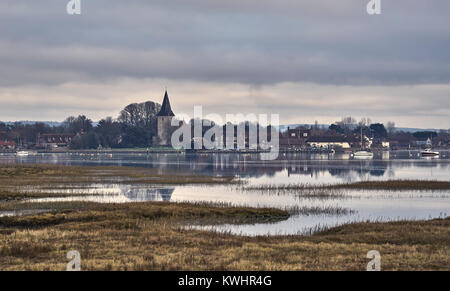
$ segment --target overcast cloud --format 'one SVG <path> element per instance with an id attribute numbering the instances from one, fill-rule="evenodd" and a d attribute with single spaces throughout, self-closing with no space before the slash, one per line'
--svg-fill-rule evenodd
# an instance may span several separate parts
<path id="1" fill-rule="evenodd" d="M 178 112 L 190 112 L 194 104 L 204 104 L 205 111 L 221 113 L 248 112 L 281 113 L 281 122 L 310 123 L 317 119 L 320 123 L 331 122 L 345 115 L 366 116 L 382 122 L 393 120 L 402 126 L 450 128 L 450 2 L 445 0 L 382 0 L 382 15 L 369 17 L 364 9 L 369 0 L 150 0 L 82 0 L 82 16 L 68 16 L 64 10 L 68 0 L 2 0 L 0 4 L 0 120 L 60 120 L 69 115 L 84 113 L 94 119 L 117 115 L 121 108 L 131 102 L 149 100 L 161 102 L 163 86 L 168 86 L 174 110 Z"/>

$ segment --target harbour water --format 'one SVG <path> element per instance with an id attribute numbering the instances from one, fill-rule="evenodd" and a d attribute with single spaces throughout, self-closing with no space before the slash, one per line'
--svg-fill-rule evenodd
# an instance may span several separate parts
<path id="1" fill-rule="evenodd" d="M 298 154 L 280 155 L 280 159 L 273 161 L 260 161 L 257 154 L 160 154 L 130 153 L 126 154 L 114 153 L 74 153 L 38 154 L 25 157 L 17 157 L 13 155 L 0 155 L 0 163 L 14 164 L 21 163 L 40 163 L 74 165 L 108 165 L 149 167 L 173 173 L 190 173 L 201 175 L 232 176 L 241 181 L 243 185 L 156 185 L 95 184 L 63 189 L 74 196 L 58 198 L 44 198 L 33 200 L 38 202 L 77 201 L 90 201 L 102 203 L 112 203 L 148 201 L 191 202 L 209 202 L 258 207 L 275 207 L 285 209 L 304 209 L 304 211 L 293 215 L 287 220 L 274 223 L 239 225 L 194 226 L 201 228 L 247 235 L 306 234 L 321 228 L 359 221 L 387 221 L 407 219 L 428 219 L 448 216 L 450 212 L 450 191 L 410 191 L 362 190 L 337 190 L 329 195 L 307 195 L 302 191 L 284 191 L 246 190 L 247 187 L 270 185 L 303 184 L 313 185 L 332 184 L 371 180 L 387 180 L 410 179 L 450 181 L 450 164 L 449 153 L 443 153 L 439 159 L 423 159 L 415 152 L 380 152 L 373 160 L 355 160 L 348 155 Z"/>

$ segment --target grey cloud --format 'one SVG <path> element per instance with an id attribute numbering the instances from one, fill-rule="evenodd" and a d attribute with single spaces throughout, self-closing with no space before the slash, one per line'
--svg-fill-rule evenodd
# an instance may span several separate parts
<path id="1" fill-rule="evenodd" d="M 383 1 L 383 15 L 369 17 L 365 12 L 366 0 L 337 1 L 333 0 L 307 1 L 232 0 L 224 1 L 198 0 L 147 1 L 143 0 L 122 1 L 116 0 L 82 0 L 83 16 L 69 16 L 64 13 L 66 1 L 56 0 L 31 1 L 7 0 L 0 3 L 0 86 L 28 84 L 58 84 L 70 81 L 98 80 L 102 81 L 125 77 L 136 78 L 161 78 L 215 82 L 237 82 L 249 84 L 272 84 L 282 82 L 307 82 L 344 85 L 446 83 L 450 82 L 450 21 L 448 17 L 450 2 L 442 0 L 427 1 L 413 0 Z"/>
<path id="2" fill-rule="evenodd" d="M 1 0 L 0 7 L 0 119 L 62 119 L 70 114 L 86 113 L 95 120 L 108 115 L 115 116 L 128 103 L 147 100 L 160 102 L 162 86 L 169 85 L 172 104 L 178 112 L 192 109 L 192 104 L 204 104 L 210 112 L 224 113 L 236 110 L 281 113 L 283 122 L 334 121 L 345 115 L 368 116 L 381 121 L 394 120 L 403 125 L 450 127 L 450 18 L 450 0 L 382 0 L 383 11 L 381 16 L 368 16 L 364 10 L 368 0 L 169 0 L 82 0 L 82 16 L 67 16 L 65 10 L 66 0 Z"/>

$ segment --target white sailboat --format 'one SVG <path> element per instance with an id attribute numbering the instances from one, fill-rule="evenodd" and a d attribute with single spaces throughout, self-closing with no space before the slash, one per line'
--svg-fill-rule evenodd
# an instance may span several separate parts
<path id="1" fill-rule="evenodd" d="M 365 148 L 364 145 L 363 141 L 362 126 L 361 129 L 361 145 L 362 149 L 358 151 L 357 151 L 353 154 L 354 158 L 373 158 L 373 153 L 368 151 L 363 148 Z"/>
<path id="2" fill-rule="evenodd" d="M 432 149 L 430 148 L 428 148 L 423 151 L 421 151 L 421 155 L 424 157 L 434 157 L 439 156 L 440 153 L 436 151 L 432 151 Z"/>
<path id="3" fill-rule="evenodd" d="M 29 154 L 29 152 L 27 151 L 18 151 L 16 154 L 16 156 L 28 156 Z"/>
<path id="4" fill-rule="evenodd" d="M 432 150 L 432 135 L 427 141 L 427 148 L 425 150 L 421 151 L 421 156 L 424 157 L 435 157 L 439 156 L 440 153 Z"/>
<path id="5" fill-rule="evenodd" d="M 358 151 L 354 153 L 354 157 L 368 157 L 372 158 L 373 157 L 373 153 L 368 151 L 363 150 L 359 150 L 361 151 Z"/>

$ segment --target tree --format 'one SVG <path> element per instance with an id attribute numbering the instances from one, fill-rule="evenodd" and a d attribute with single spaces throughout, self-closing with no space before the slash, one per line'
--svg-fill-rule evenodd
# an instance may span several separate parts
<path id="1" fill-rule="evenodd" d="M 360 127 L 365 127 L 370 125 L 370 119 L 367 119 L 363 117 L 358 123 L 359 127 L 362 128 Z"/>
<path id="2" fill-rule="evenodd" d="M 362 134 L 366 136 L 370 136 L 371 135 L 371 131 L 369 126 L 359 126 L 353 130 L 353 133 L 358 135 L 359 137 L 361 133 L 362 131 Z"/>
<path id="3" fill-rule="evenodd" d="M 354 117 L 348 116 L 350 117 L 344 117 L 340 122 L 336 122 L 336 125 L 340 126 L 344 131 L 345 132 L 349 132 L 355 128 L 356 128 L 356 119 L 352 118 Z"/>
<path id="4" fill-rule="evenodd" d="M 394 134 L 395 128 L 395 122 L 389 121 L 388 121 L 386 125 L 386 128 L 389 136 L 392 136 L 393 132 Z"/>
<path id="5" fill-rule="evenodd" d="M 121 125 L 119 122 L 115 121 L 110 117 L 100 120 L 95 130 L 97 134 L 100 144 L 104 147 L 117 147 L 120 141 L 122 133 L 121 129 Z"/>
<path id="6" fill-rule="evenodd" d="M 51 133 L 53 128 L 43 123 L 37 122 L 33 124 L 25 124 L 27 123 L 16 122 L 10 129 L 10 135 L 13 136 L 17 143 L 21 145 L 28 146 L 33 144 L 36 142 L 38 134 L 47 133 Z"/>
<path id="7" fill-rule="evenodd" d="M 88 119 L 85 115 L 79 115 L 79 116 L 75 118 L 75 117 L 71 116 L 67 118 L 66 119 L 63 124 L 67 132 L 74 134 L 80 134 L 87 133 L 92 130 L 93 126 L 92 125 L 92 120 Z"/>
<path id="8" fill-rule="evenodd" d="M 333 124 L 329 126 L 329 130 L 334 132 L 335 133 L 344 133 L 344 129 L 339 125 Z"/>
<path id="9" fill-rule="evenodd" d="M 374 123 L 376 124 L 371 124 L 369 128 L 370 128 L 370 132 L 373 137 L 378 138 L 383 138 L 387 137 L 387 132 L 383 124 L 379 123 Z"/>
<path id="10" fill-rule="evenodd" d="M 414 132 L 413 135 L 416 138 L 420 140 L 425 140 L 429 138 L 435 138 L 437 135 L 437 133 L 433 131 L 417 131 L 419 132 Z"/>
<path id="11" fill-rule="evenodd" d="M 70 148 L 75 149 L 94 149 L 98 148 L 99 144 L 99 139 L 95 132 L 92 131 L 88 133 L 83 135 L 78 135 L 72 139 L 72 141 L 70 145 Z"/>
<path id="12" fill-rule="evenodd" d="M 161 109 L 161 105 L 150 101 L 142 103 L 135 103 L 127 105 L 121 112 L 118 119 L 121 123 L 128 126 L 143 127 L 150 127 L 156 120 L 156 116 Z"/>
<path id="13" fill-rule="evenodd" d="M 148 146 L 151 144 L 153 136 L 155 136 L 157 131 L 157 115 L 161 108 L 160 104 L 149 101 L 142 103 L 136 103 L 130 104 L 123 109 L 120 114 L 118 120 L 121 126 L 122 134 L 122 141 L 121 146 L 125 147 Z"/>

